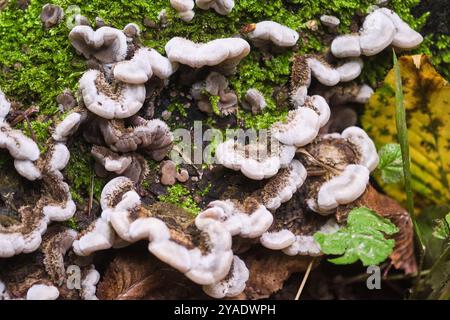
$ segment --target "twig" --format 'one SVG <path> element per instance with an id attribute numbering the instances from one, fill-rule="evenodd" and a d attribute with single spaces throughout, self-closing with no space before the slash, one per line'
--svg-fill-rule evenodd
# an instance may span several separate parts
<path id="1" fill-rule="evenodd" d="M 13 127 L 27 118 L 33 114 L 39 112 L 39 108 L 36 106 L 31 106 L 26 110 L 22 112 L 17 116 L 10 122 L 11 127 Z"/>
<path id="2" fill-rule="evenodd" d="M 308 157 L 310 161 L 316 165 L 320 166 L 335 174 L 340 174 L 340 171 L 318 160 L 312 155 L 307 151 L 305 149 L 299 148 L 298 150 L 297 148 L 297 153 L 299 153 Z"/>
<path id="3" fill-rule="evenodd" d="M 313 258 L 310 262 L 307 269 L 302 281 L 302 282 L 296 295 L 295 300 L 300 300 L 300 297 L 305 285 L 311 271 L 313 265 L 315 261 L 315 258 Z"/>

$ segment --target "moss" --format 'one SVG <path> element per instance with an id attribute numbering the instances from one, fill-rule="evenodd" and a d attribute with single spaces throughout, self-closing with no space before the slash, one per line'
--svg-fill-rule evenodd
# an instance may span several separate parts
<path id="1" fill-rule="evenodd" d="M 167 194 L 159 196 L 158 199 L 163 202 L 170 203 L 185 209 L 185 210 L 194 215 L 197 215 L 201 210 L 193 198 L 190 191 L 184 186 L 180 184 L 176 184 L 167 189 Z"/>
<path id="2" fill-rule="evenodd" d="M 68 182 L 71 187 L 71 193 L 74 201 L 84 203 L 84 199 L 90 198 L 89 197 L 93 182 L 93 194 L 95 199 L 99 200 L 101 192 L 106 182 L 102 179 L 98 178 L 93 171 L 94 160 L 81 144 L 77 143 L 70 148 L 71 157 L 65 172 L 67 176 Z"/>
<path id="3" fill-rule="evenodd" d="M 212 107 L 214 114 L 219 115 L 220 115 L 220 110 L 218 105 L 220 101 L 220 97 L 219 96 L 211 95 L 209 97 L 209 101 Z"/>

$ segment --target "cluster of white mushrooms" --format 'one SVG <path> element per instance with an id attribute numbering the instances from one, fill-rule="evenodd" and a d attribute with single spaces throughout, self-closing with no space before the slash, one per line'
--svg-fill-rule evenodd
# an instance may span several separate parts
<path id="1" fill-rule="evenodd" d="M 21 132 L 10 127 L 6 119 L 10 106 L 4 95 L 0 93 L 0 147 L 9 151 L 19 174 L 32 181 L 42 180 L 44 192 L 38 202 L 18 209 L 22 222 L 5 227 L 0 224 L 0 258 L 52 248 L 57 259 L 56 267 L 48 267 L 51 281 L 34 283 L 22 298 L 35 299 L 56 299 L 61 295 L 57 284 L 64 273 L 64 256 L 71 246 L 77 256 L 88 256 L 100 250 L 124 247 L 141 240 L 148 241 L 148 251 L 202 287 L 206 293 L 215 298 L 233 297 L 241 294 L 250 275 L 246 265 L 232 250 L 233 237 L 251 239 L 272 250 L 280 250 L 289 255 L 321 255 L 321 250 L 310 232 L 304 232 L 290 222 L 283 206 L 301 191 L 306 208 L 322 219 L 315 231 L 333 232 L 339 228 L 333 216 L 339 206 L 355 202 L 367 188 L 370 173 L 378 166 L 378 156 L 374 143 L 362 129 L 351 126 L 339 133 L 319 134 L 330 121 L 330 105 L 331 101 L 365 103 L 373 92 L 367 85 L 353 85 L 351 93 L 341 85 L 357 78 L 363 69 L 362 55 L 374 55 L 390 45 L 401 48 L 413 48 L 423 39 L 389 9 L 378 9 L 368 15 L 359 34 L 340 36 L 334 40 L 331 49 L 336 58 L 347 58 L 334 67 L 321 57 L 312 55 L 294 57 L 291 99 L 293 108 L 285 120 L 274 124 L 270 131 L 269 144 L 262 140 L 248 144 L 228 140 L 218 146 L 215 154 L 217 162 L 227 168 L 241 172 L 249 179 L 263 181 L 263 187 L 244 199 L 223 199 L 214 201 L 192 221 L 178 218 L 176 212 L 143 203 L 135 185 L 147 170 L 143 155 L 147 155 L 158 161 L 164 159 L 172 146 L 173 138 L 168 126 L 159 119 L 146 120 L 139 115 L 148 96 L 147 84 L 151 81 L 162 81 L 165 85 L 181 65 L 196 70 L 206 67 L 212 71 L 205 80 L 194 85 L 192 95 L 204 112 L 212 112 L 206 93 L 220 97 L 219 106 L 223 115 L 233 112 L 239 104 L 238 98 L 229 89 L 225 76 L 235 73 L 238 63 L 250 53 L 251 45 L 242 38 L 223 38 L 200 44 L 176 36 L 165 45 L 166 57 L 151 48 L 137 48 L 132 44 L 140 29 L 132 23 L 122 30 L 104 26 L 94 30 L 88 25 L 76 25 L 68 36 L 75 49 L 87 59 L 95 59 L 98 69 L 86 71 L 79 81 L 81 103 L 55 128 L 49 150 L 42 156 L 36 143 Z M 104 187 L 101 197 L 101 216 L 80 234 L 64 229 L 49 240 L 42 242 L 42 237 L 51 221 L 65 221 L 74 215 L 76 208 L 61 172 L 67 165 L 70 155 L 65 143 L 83 125 L 85 139 L 93 144 L 92 153 L 96 161 L 96 172 L 104 176 L 110 174 L 115 177 Z M 247 27 L 244 35 L 256 47 L 272 46 L 290 48 L 296 45 L 299 35 L 296 31 L 273 21 L 263 21 Z M 86 299 L 95 299 L 95 287 L 100 277 L 96 270 L 87 266 L 80 295 Z M 196 0 L 199 9 L 213 9 L 222 16 L 230 13 L 234 5 L 232 0 Z M 245 98 L 248 109 L 256 114 L 266 107 L 264 96 L 255 89 L 249 89 Z M 194 16 L 194 0 L 170 0 L 183 20 L 190 21 Z M 325 87 L 323 95 L 310 95 L 310 87 L 313 77 Z M 46 16 L 59 18 L 56 8 L 48 7 L 43 10 Z M 0 282 L 0 299 L 10 297 L 4 283 Z"/>

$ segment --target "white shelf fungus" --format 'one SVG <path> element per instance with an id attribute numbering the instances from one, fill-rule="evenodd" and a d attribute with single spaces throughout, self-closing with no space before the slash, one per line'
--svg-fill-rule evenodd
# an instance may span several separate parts
<path id="1" fill-rule="evenodd" d="M 54 286 L 50 286 L 42 284 L 35 284 L 28 290 L 26 296 L 26 300 L 56 300 L 59 296 L 59 289 Z"/>
<path id="2" fill-rule="evenodd" d="M 261 192 L 262 202 L 268 210 L 277 210 L 282 204 L 290 200 L 295 192 L 302 186 L 306 179 L 307 175 L 307 171 L 300 161 L 294 159 L 285 169 L 283 169 L 265 185 Z"/>
<path id="3" fill-rule="evenodd" d="M 127 40 L 123 31 L 110 27 L 102 27 L 94 31 L 90 26 L 81 25 L 73 27 L 69 35 L 69 39 L 76 50 L 82 54 L 87 59 L 94 57 L 103 63 L 112 63 L 121 61 L 125 59 L 127 54 Z"/>
<path id="4" fill-rule="evenodd" d="M 272 21 L 261 21 L 263 22 L 256 23 L 253 30 L 247 34 L 247 37 L 257 44 L 269 42 L 274 44 L 280 47 L 291 47 L 295 45 L 299 39 L 299 35 L 296 31 L 289 28 L 276 22 Z"/>
<path id="5" fill-rule="evenodd" d="M 203 10 L 214 9 L 218 14 L 223 15 L 228 15 L 232 10 L 234 6 L 234 0 L 196 0 L 196 4 L 199 8 Z"/>
<path id="6" fill-rule="evenodd" d="M 374 143 L 364 130 L 360 128 L 356 127 L 350 127 L 343 131 L 341 137 L 352 143 L 357 149 L 360 155 L 360 159 L 358 164 L 365 166 L 370 172 L 374 171 L 377 167 L 379 162 L 379 157 Z"/>
<path id="7" fill-rule="evenodd" d="M 361 55 L 372 56 L 377 54 L 392 45 L 397 48 L 404 49 L 412 49 L 418 46 L 423 41 L 423 37 L 402 20 L 395 12 L 386 8 L 381 8 L 375 10 L 367 16 L 359 34 L 344 35 L 336 38 L 331 45 L 331 50 L 334 56 L 339 58 L 350 57 L 357 57 Z"/>
<path id="8" fill-rule="evenodd" d="M 96 70 L 90 70 L 85 72 L 79 82 L 79 86 L 83 97 L 84 104 L 88 110 L 101 117 L 107 119 L 122 119 L 130 117 L 137 113 L 142 108 L 145 98 L 146 92 L 145 85 L 121 84 L 117 92 L 114 92 L 111 85 L 107 83 L 102 73 Z"/>
<path id="9" fill-rule="evenodd" d="M 242 293 L 245 290 L 246 284 L 249 278 L 249 271 L 244 262 L 238 256 L 234 256 L 232 266 L 229 273 L 226 278 L 216 283 L 210 285 L 202 286 L 205 293 L 214 298 L 218 299 L 235 297 Z"/>
<path id="10" fill-rule="evenodd" d="M 273 217 L 271 213 L 263 204 L 259 203 L 257 199 L 249 197 L 245 200 L 243 204 L 234 200 L 219 200 L 211 202 L 206 210 L 200 213 L 196 218 L 196 223 L 197 227 L 202 228 L 207 225 L 212 221 L 215 221 L 219 223 L 233 236 L 238 236 L 251 239 L 260 237 L 271 225 L 273 221 Z"/>
<path id="11" fill-rule="evenodd" d="M 369 181 L 370 172 L 364 165 L 349 164 L 341 174 L 332 178 L 321 186 L 318 192 L 317 201 L 309 198 L 308 203 L 309 207 L 316 212 L 326 214 L 335 209 L 340 205 L 348 204 L 359 198 L 365 191 Z"/>
<path id="12" fill-rule="evenodd" d="M 304 146 L 312 142 L 317 136 L 321 127 L 323 127 L 328 122 L 330 115 L 330 109 L 325 99 L 320 96 L 314 96 L 310 97 L 306 96 L 303 106 L 289 112 L 287 117 L 284 122 L 278 122 L 273 125 L 271 130 L 274 137 L 282 143 L 286 145 L 300 147 Z"/>
<path id="13" fill-rule="evenodd" d="M 173 38 L 166 44 L 165 49 L 167 56 L 170 61 L 180 63 L 195 68 L 200 68 L 206 66 L 219 66 L 219 65 L 229 72 L 233 72 L 238 63 L 250 53 L 250 46 L 245 40 L 238 38 L 228 38 L 218 39 L 205 43 L 195 43 L 187 39 L 176 37 Z"/>
<path id="14" fill-rule="evenodd" d="M 183 21 L 187 22 L 191 21 L 194 17 L 195 16 L 195 12 L 193 11 L 195 4 L 194 5 L 194 0 L 170 0 L 170 3 L 173 8 L 177 11 L 180 17 Z"/>
<path id="15" fill-rule="evenodd" d="M 272 177 L 278 172 L 280 168 L 288 166 L 295 155 L 295 147 L 282 145 L 270 146 L 263 143 L 254 142 L 246 145 L 244 145 L 231 139 L 219 144 L 216 149 L 216 159 L 218 163 L 228 168 L 236 171 L 240 170 L 247 177 L 254 180 L 260 180 Z"/>
<path id="16" fill-rule="evenodd" d="M 223 279 L 229 272 L 233 257 L 231 249 L 231 235 L 219 222 L 210 221 L 193 229 L 175 225 L 172 218 L 170 223 L 166 223 L 163 216 L 152 215 L 152 207 L 146 208 L 141 204 L 139 195 L 134 191 L 132 181 L 124 177 L 119 177 L 110 181 L 102 191 L 101 204 L 103 210 L 102 215 L 89 230 L 74 242 L 74 251 L 80 255 L 88 255 L 95 251 L 112 247 L 115 242 L 114 237 L 119 237 L 127 243 L 131 243 L 144 239 L 149 241 L 148 250 L 161 260 L 183 273 L 194 282 L 204 285 L 213 284 Z M 192 242 L 191 237 L 199 237 L 201 243 Z"/>
<path id="17" fill-rule="evenodd" d="M 142 48 L 137 51 L 131 60 L 119 62 L 115 65 L 113 70 L 114 78 L 125 83 L 134 84 L 144 84 L 154 75 L 161 79 L 167 79 L 173 74 L 176 68 L 167 58 L 161 55 L 154 49 Z"/>

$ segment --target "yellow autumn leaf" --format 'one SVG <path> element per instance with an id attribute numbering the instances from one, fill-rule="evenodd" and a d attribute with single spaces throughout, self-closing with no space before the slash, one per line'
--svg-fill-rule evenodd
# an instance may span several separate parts
<path id="1" fill-rule="evenodd" d="M 418 207 L 433 204 L 440 205 L 450 203 L 450 192 L 449 188 L 450 174 L 450 87 L 447 81 L 439 75 L 425 55 L 400 57 L 399 62 L 401 70 L 404 94 L 404 102 L 407 118 L 411 158 L 412 187 L 415 194 L 415 202 Z M 397 136 L 395 120 L 395 77 L 394 70 L 391 70 L 386 77 L 384 83 L 376 92 L 366 106 L 362 121 L 364 128 L 374 140 L 378 148 L 389 143 L 397 143 Z M 402 184 L 384 184 L 380 177 L 376 176 L 377 180 L 388 194 L 401 202 L 406 198 Z"/>

